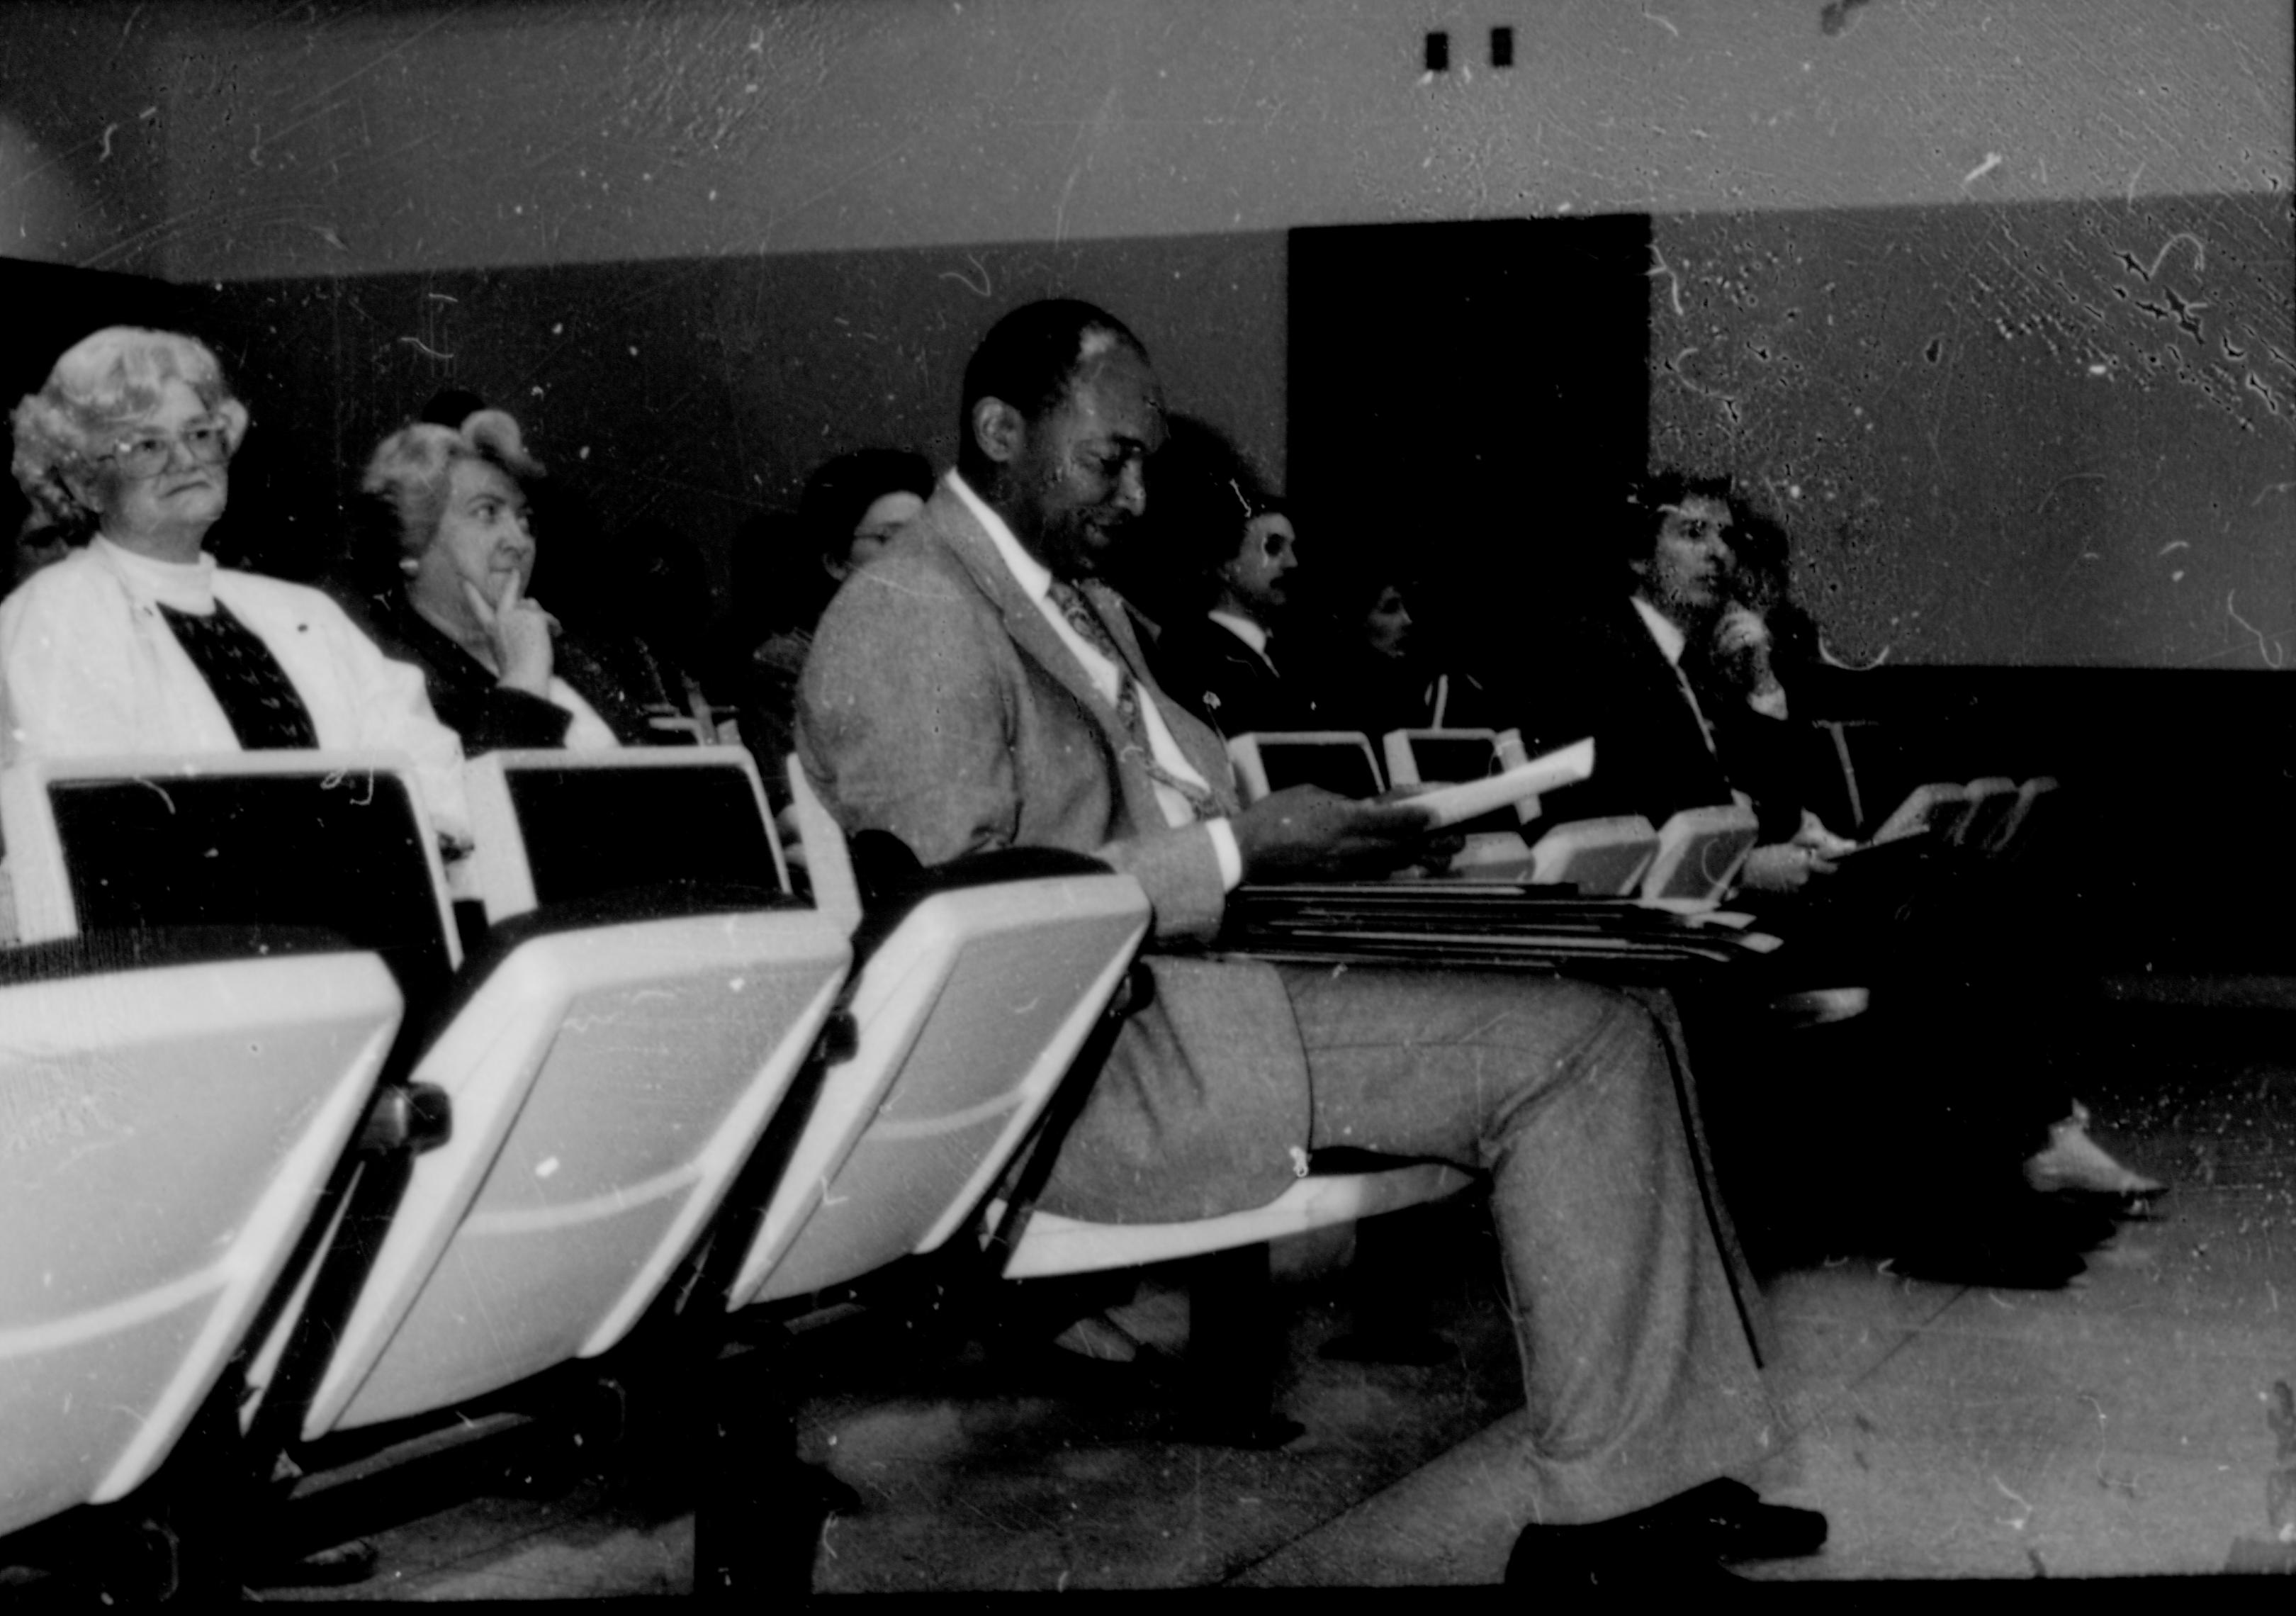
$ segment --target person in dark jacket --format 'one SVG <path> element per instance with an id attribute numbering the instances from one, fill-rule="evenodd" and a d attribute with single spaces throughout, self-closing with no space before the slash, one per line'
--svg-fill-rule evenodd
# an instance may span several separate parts
<path id="1" fill-rule="evenodd" d="M 1241 471 L 1220 480 L 1196 514 L 1200 609 L 1177 616 L 1156 642 L 1153 669 L 1162 687 L 1225 735 L 1319 728 L 1313 682 L 1289 676 L 1289 663 L 1276 660 L 1273 642 L 1289 603 L 1292 576 L 1299 564 L 1296 532 L 1288 505 Z"/>

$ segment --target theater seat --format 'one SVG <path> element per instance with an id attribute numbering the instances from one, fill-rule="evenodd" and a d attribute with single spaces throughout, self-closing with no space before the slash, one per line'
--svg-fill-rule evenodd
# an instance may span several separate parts
<path id="1" fill-rule="evenodd" d="M 329 926 L 382 956 L 412 1005 L 390 1066 L 449 1098 L 458 1122 L 445 1147 L 394 1172 L 357 1175 L 355 1202 L 314 1267 L 311 1288 L 281 1310 L 248 1372 L 251 1443 L 288 1448 L 334 1429 L 434 1410 L 612 1342 L 652 1298 L 711 1212 L 832 1001 L 849 949 L 840 929 L 781 892 L 656 881 L 552 832 L 554 807 L 598 808 L 597 791 L 626 785 L 631 770 L 595 771 L 516 813 L 545 883 L 607 882 L 612 892 L 573 897 L 529 885 L 526 908 L 492 894 L 505 919 L 467 964 L 450 921 L 436 847 L 401 759 L 309 752 L 42 763 L 13 792 L 32 834 L 57 845 L 62 878 L 18 880 L 19 914 L 29 927 L 149 926 L 188 912 Z M 709 761 L 717 772 L 645 776 L 697 817 L 679 837 L 632 836 L 627 815 L 604 818 L 609 842 L 693 854 L 721 841 L 709 816 L 746 811 L 776 873 L 753 769 L 729 792 L 723 764 L 746 756 L 716 748 L 660 755 Z"/>
<path id="2" fill-rule="evenodd" d="M 2025 781 L 2018 789 L 2016 801 L 2002 817 L 1982 850 L 1988 857 L 2010 860 L 2021 857 L 2036 841 L 2036 832 L 2046 824 L 2060 788 L 2057 780 L 2049 776 L 2035 776 Z"/>
<path id="3" fill-rule="evenodd" d="M 1095 1224 L 1037 1210 L 1030 1212 L 1004 1270 L 1005 1278 L 1028 1279 L 1148 1265 L 1251 1245 L 1442 1199 L 1471 1185 L 1472 1174 L 1446 1163 L 1416 1162 L 1375 1172 L 1328 1174 L 1310 1172 L 1267 1205 L 1225 1216 L 1184 1222 L 1145 1224 Z"/>
<path id="4" fill-rule="evenodd" d="M 1504 771 L 1499 733 L 1488 728 L 1421 728 L 1388 731 L 1382 739 L 1388 781 L 1395 787 L 1464 783 Z M 1517 882 L 1560 879 L 1538 875 L 1538 865 L 1521 827 L 1538 816 L 1539 806 L 1536 797 L 1451 827 L 1465 842 L 1444 873 L 1465 880 Z M 1509 733 L 1517 760 L 1521 760 L 1520 737 Z"/>
<path id="5" fill-rule="evenodd" d="M 1531 881 L 1538 884 L 1572 884 L 1587 896 L 1620 896 L 1636 891 L 1661 847 L 1659 834 L 1645 817 L 1630 816 L 1571 822 L 1554 826 L 1530 849 L 1533 864 Z"/>
<path id="6" fill-rule="evenodd" d="M 455 1137 L 420 1163 L 338 1342 L 303 1426 L 304 1439 L 453 1406 L 616 1344 L 652 1300 L 714 1210 L 821 1024 L 844 972 L 845 946 L 810 910 L 732 912 L 671 920 L 630 918 L 627 906 L 596 905 L 496 927 L 470 964 L 476 985 L 414 1072 L 454 1097 Z"/>
<path id="7" fill-rule="evenodd" d="M 1970 808 L 1951 828 L 1947 838 L 1948 845 L 1978 855 L 1984 854 L 2010 815 L 2016 810 L 2020 801 L 2017 783 L 2005 776 L 1988 776 L 1969 781 L 1964 788 Z"/>
<path id="8" fill-rule="evenodd" d="M 719 1205 L 828 1016 L 851 953 L 841 926 L 779 888 L 780 860 L 752 766 L 738 748 L 596 754 L 504 752 L 473 761 L 465 776 L 482 854 L 477 891 L 492 921 L 414 1073 L 455 1097 L 455 1136 L 421 1162 L 375 1259 L 303 1423 L 305 1439 L 450 1407 L 616 1345 L 651 1304 Z"/>
<path id="9" fill-rule="evenodd" d="M 1955 783 L 1933 783 L 1915 787 L 1868 839 L 1873 844 L 1879 845 L 1915 836 L 1932 835 L 1942 845 L 1971 808 L 1967 787 Z"/>
<path id="10" fill-rule="evenodd" d="M 865 913 L 843 835 L 792 759 L 790 776 L 808 867 L 824 911 L 856 917 L 854 980 L 846 1004 L 858 1034 L 854 1054 L 828 1068 L 727 1294 L 730 1308 L 805 1295 L 939 1247 L 978 1212 L 1114 995 L 1151 919 L 1136 881 L 1075 855 L 1021 849 L 914 874 L 873 894 Z"/>
<path id="11" fill-rule="evenodd" d="M 1706 903 L 1718 897 L 1736 874 L 1759 838 L 1759 821 L 1751 810 L 1735 804 L 1681 809 L 1658 830 L 1659 847 L 1642 882 L 1641 895 L 1645 901 Z"/>
<path id="12" fill-rule="evenodd" d="M 1346 797 L 1360 799 L 1378 796 L 1386 787 L 1368 736 L 1359 732 L 1304 731 L 1262 733 L 1230 737 L 1226 744 L 1241 795 L 1247 805 L 1275 792 L 1299 785 L 1316 785 Z"/>
<path id="13" fill-rule="evenodd" d="M 115 1501 L 139 1488 L 165 1459 L 245 1339 L 364 1112 L 400 1019 L 401 994 L 379 958 L 308 934 L 224 929 L 108 933 L 0 950 L 0 1533 L 10 1533 L 78 1504 Z M 29 849 L 13 841 L 11 865 L 21 874 Z"/>

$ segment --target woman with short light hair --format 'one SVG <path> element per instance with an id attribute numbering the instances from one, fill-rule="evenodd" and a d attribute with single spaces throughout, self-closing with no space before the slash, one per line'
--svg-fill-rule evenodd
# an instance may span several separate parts
<path id="1" fill-rule="evenodd" d="M 61 356 L 42 390 L 20 400 L 12 415 L 12 472 L 33 504 L 79 546 L 27 578 L 0 609 L 0 758 L 314 748 L 399 751 L 412 757 L 426 806 L 443 835 L 467 840 L 458 741 L 434 716 L 416 671 L 389 661 L 330 598 L 313 588 L 218 566 L 203 544 L 228 501 L 230 461 L 250 427 L 250 412 L 232 393 L 216 355 L 192 336 L 116 326 L 93 333 Z"/>

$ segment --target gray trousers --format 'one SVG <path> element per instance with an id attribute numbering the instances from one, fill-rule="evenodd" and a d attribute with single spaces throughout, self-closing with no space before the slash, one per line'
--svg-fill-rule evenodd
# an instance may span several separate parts
<path id="1" fill-rule="evenodd" d="M 1522 1489 L 1525 1519 L 1561 1524 L 1607 1519 L 1761 1463 L 1778 1445 L 1777 1427 L 1724 1257 L 1728 1227 L 1702 1192 L 1686 1114 L 1695 1114 L 1690 1086 L 1677 1087 L 1679 1031 L 1667 996 L 1635 997 L 1579 982 L 1511 972 L 1284 965 L 1276 971 L 1298 1029 L 1260 1028 L 1253 1068 L 1274 1093 L 1304 1099 L 1309 1149 L 1344 1146 L 1448 1161 L 1488 1172 L 1525 1386 L 1529 1424 Z M 1038 1204 L 1070 1216 L 1112 1222 L 1190 1217 L 1175 1205 L 1257 1206 L 1280 1192 L 1258 1132 L 1209 1113 L 1149 1119 L 1105 1070 L 1062 1144 Z M 1231 1131 L 1237 1149 L 1203 1148 Z"/>
<path id="2" fill-rule="evenodd" d="M 1754 1466 L 1775 1448 L 1778 1431 L 1696 1177 L 1675 1078 L 1673 1028 L 1633 997 L 1582 983 L 1501 973 L 1294 966 L 1282 969 L 1307 1055 L 1313 1103 L 1311 1148 L 1342 1145 L 1454 1161 L 1488 1170 L 1524 1378 L 1530 1436 L 1526 1463 L 1526 1518 L 1559 1524 L 1599 1520 L 1652 1504 L 1703 1481 Z"/>

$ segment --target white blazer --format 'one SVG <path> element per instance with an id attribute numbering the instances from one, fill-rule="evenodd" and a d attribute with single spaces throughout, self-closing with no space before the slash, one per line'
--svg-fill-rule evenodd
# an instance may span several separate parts
<path id="1" fill-rule="evenodd" d="M 28 757 L 241 751 L 224 710 L 157 610 L 158 603 L 203 615 L 219 601 L 270 649 L 306 705 L 321 748 L 393 750 L 411 757 L 427 810 L 441 833 L 469 841 L 459 737 L 436 719 L 419 669 L 388 660 L 328 596 L 311 587 L 217 567 L 209 555 L 190 565 L 155 562 L 100 538 L 37 573 L 0 603 L 0 762 Z"/>

